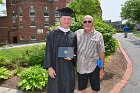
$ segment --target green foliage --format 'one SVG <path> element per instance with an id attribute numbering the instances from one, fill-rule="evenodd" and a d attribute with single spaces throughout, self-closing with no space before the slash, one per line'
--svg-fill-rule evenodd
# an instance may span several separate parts
<path id="1" fill-rule="evenodd" d="M 121 15 L 122 19 L 135 21 L 140 22 L 140 0 L 127 0 L 123 6 L 122 5 L 121 11 L 122 9 Z"/>
<path id="2" fill-rule="evenodd" d="M 0 4 L 2 4 L 3 0 L 0 0 Z"/>
<path id="3" fill-rule="evenodd" d="M 140 33 L 135 33 L 134 36 L 138 37 L 139 39 L 140 37 Z"/>
<path id="4" fill-rule="evenodd" d="M 8 60 L 7 61 L 5 57 L 0 55 L 0 67 L 7 67 L 7 68 L 11 66 L 11 64 Z"/>
<path id="5" fill-rule="evenodd" d="M 77 30 L 82 28 L 82 24 L 83 20 L 81 19 L 85 16 L 82 15 L 80 15 L 76 17 L 78 21 L 78 22 L 73 21 L 70 27 L 71 31 L 73 31 L 73 32 Z"/>
<path id="6" fill-rule="evenodd" d="M 68 4 L 68 8 L 69 7 L 76 11 L 76 14 L 80 15 L 78 14 L 84 15 L 88 15 L 97 16 L 101 15 L 101 11 L 100 4 L 99 0 L 74 0 Z"/>
<path id="7" fill-rule="evenodd" d="M 30 67 L 30 68 L 19 73 L 18 75 L 21 79 L 21 80 L 18 85 L 21 89 L 22 90 L 30 90 L 35 91 L 37 89 L 41 89 L 42 91 L 42 89 L 48 81 L 48 72 L 44 69 L 43 69 L 39 66 L 33 66 L 35 67 Z"/>
<path id="8" fill-rule="evenodd" d="M 132 24 L 133 22 L 129 20 L 125 22 L 127 23 L 123 24 L 126 25 L 130 28 L 130 31 L 133 31 L 135 28 L 135 24 Z"/>
<path id="9" fill-rule="evenodd" d="M 6 57 L 4 58 L 10 60 L 12 59 L 15 58 L 20 58 L 22 56 L 22 52 L 23 52 L 25 48 L 26 50 L 26 47 L 22 48 L 22 47 L 18 48 L 13 48 L 0 50 L 0 56 Z"/>
<path id="10" fill-rule="evenodd" d="M 25 70 L 23 67 L 16 67 L 16 68 L 13 72 L 14 75 L 17 75 L 21 73 Z"/>
<path id="11" fill-rule="evenodd" d="M 0 66 L 2 66 L 5 61 L 5 57 L 4 56 L 0 56 Z"/>
<path id="12" fill-rule="evenodd" d="M 22 57 L 24 60 L 26 64 L 27 62 L 29 66 L 38 65 L 42 64 L 40 65 L 42 66 L 44 61 L 45 47 L 44 45 L 39 46 L 37 45 L 33 47 L 27 49 L 23 52 Z"/>
<path id="13" fill-rule="evenodd" d="M 101 32 L 103 34 L 105 45 L 105 53 L 106 55 L 110 55 L 111 53 L 115 52 L 116 48 L 116 46 L 115 48 L 116 44 L 115 39 L 111 36 L 113 36 L 114 33 L 115 35 L 115 30 L 112 26 L 105 23 L 98 19 L 95 19 L 95 25 L 94 25 L 97 31 Z"/>
<path id="14" fill-rule="evenodd" d="M 16 68 L 15 69 L 18 67 L 27 67 L 28 66 L 28 62 L 25 61 L 24 58 L 20 57 L 18 58 L 13 58 L 10 60 L 10 64 L 8 65 L 12 68 Z"/>
<path id="15" fill-rule="evenodd" d="M 7 68 L 1 67 L 0 68 L 0 79 L 7 79 L 11 76 L 10 72 Z"/>
<path id="16" fill-rule="evenodd" d="M 16 48 L 8 49 L 0 50 L 0 66 L 3 66 L 9 68 L 25 67 L 27 67 L 31 65 L 36 65 L 40 64 L 38 65 L 43 65 L 44 57 L 45 47 L 46 46 L 42 44 L 42 45 L 27 46 L 25 47 Z"/>

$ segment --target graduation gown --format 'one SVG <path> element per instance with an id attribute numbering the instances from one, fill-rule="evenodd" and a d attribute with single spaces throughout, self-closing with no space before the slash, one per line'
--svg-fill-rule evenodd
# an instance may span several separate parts
<path id="1" fill-rule="evenodd" d="M 70 32 L 64 32 L 58 29 L 59 30 L 51 31 L 50 31 L 49 35 L 48 35 L 46 44 L 47 48 L 45 54 L 45 58 L 44 67 L 47 68 L 51 67 L 55 70 L 56 74 L 56 78 L 54 79 L 50 77 L 48 77 L 48 86 L 47 93 L 74 93 L 75 83 L 75 77 L 74 64 L 77 64 L 73 61 L 75 60 L 67 61 L 63 59 L 65 58 L 61 58 L 57 57 L 58 47 L 74 47 L 75 49 L 74 53 L 76 53 L 76 44 L 77 46 L 76 40 L 76 36 L 73 32 L 69 31 Z"/>

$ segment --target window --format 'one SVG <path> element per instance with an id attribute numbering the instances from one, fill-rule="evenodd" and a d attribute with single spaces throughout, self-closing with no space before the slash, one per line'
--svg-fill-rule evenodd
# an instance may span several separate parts
<path id="1" fill-rule="evenodd" d="M 52 0 L 48 0 L 49 3 L 52 3 L 54 1 Z"/>
<path id="2" fill-rule="evenodd" d="M 33 6 L 31 6 L 31 8 L 29 12 L 29 16 L 31 17 L 35 17 L 35 9 L 34 11 Z"/>
<path id="3" fill-rule="evenodd" d="M 30 39 L 32 40 L 36 40 L 36 36 L 31 36 Z"/>
<path id="4" fill-rule="evenodd" d="M 47 6 L 44 12 L 44 17 L 49 17 L 48 12 Z"/>
<path id="5" fill-rule="evenodd" d="M 55 18 L 55 23 L 59 22 L 60 20 L 60 18 Z"/>
<path id="6" fill-rule="evenodd" d="M 44 25 L 44 27 L 49 27 L 49 23 L 47 22 L 45 22 Z"/>
<path id="7" fill-rule="evenodd" d="M 22 18 L 19 18 L 19 21 L 22 22 Z"/>
<path id="8" fill-rule="evenodd" d="M 23 23 L 20 23 L 19 26 L 21 28 L 23 28 Z"/>
<path id="9" fill-rule="evenodd" d="M 20 7 L 19 10 L 19 17 L 23 17 L 22 9 Z"/>
<path id="10" fill-rule="evenodd" d="M 16 19 L 13 18 L 12 21 L 12 28 L 17 28 Z"/>
<path id="11" fill-rule="evenodd" d="M 59 11 L 55 10 L 54 13 L 55 17 L 60 17 L 60 15 Z"/>
<path id="12" fill-rule="evenodd" d="M 36 26 L 35 19 L 33 18 L 31 18 L 31 23 L 30 27 L 35 27 Z"/>
<path id="13" fill-rule="evenodd" d="M 44 25 L 44 27 L 49 27 L 49 18 L 45 18 Z"/>
<path id="14" fill-rule="evenodd" d="M 17 28 L 17 24 L 15 23 L 13 23 L 12 27 L 15 28 Z"/>
<path id="15" fill-rule="evenodd" d="M 16 18 L 17 16 L 15 11 L 13 11 L 12 14 L 12 18 Z"/>
<path id="16" fill-rule="evenodd" d="M 11 0 L 11 5 L 15 5 L 16 4 L 16 0 Z"/>
<path id="17" fill-rule="evenodd" d="M 20 40 L 24 40 L 24 36 L 20 36 Z"/>

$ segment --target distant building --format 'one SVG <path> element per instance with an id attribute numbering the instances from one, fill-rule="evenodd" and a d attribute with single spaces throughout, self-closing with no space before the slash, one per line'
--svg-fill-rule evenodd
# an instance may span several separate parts
<path id="1" fill-rule="evenodd" d="M 111 24 L 111 20 L 104 20 L 105 23 L 110 24 Z"/>
<path id="2" fill-rule="evenodd" d="M 117 31 L 121 31 L 122 30 L 124 25 L 123 26 L 122 21 L 114 21 L 116 22 L 111 22 L 112 26 L 115 28 L 116 28 Z"/>
<path id="3" fill-rule="evenodd" d="M 44 41 L 46 38 L 50 26 L 55 24 L 59 19 L 59 12 L 55 10 L 66 6 L 66 4 L 70 2 L 72 0 L 6 0 L 7 14 L 7 16 L 5 17 L 0 17 L 0 43 L 3 42 L 15 43 L 24 42 L 31 42 Z"/>
<path id="4" fill-rule="evenodd" d="M 113 26 L 117 31 L 121 31 L 122 30 L 124 25 L 123 26 L 122 21 L 119 21 L 111 22 L 111 20 L 104 20 L 104 22 Z"/>

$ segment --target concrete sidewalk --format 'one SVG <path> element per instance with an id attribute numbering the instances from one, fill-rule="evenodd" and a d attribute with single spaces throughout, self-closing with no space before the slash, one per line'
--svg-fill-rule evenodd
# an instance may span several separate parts
<path id="1" fill-rule="evenodd" d="M 139 62 L 140 58 L 139 60 L 140 56 L 140 38 L 137 38 L 133 36 L 133 33 L 129 33 L 128 36 L 128 38 L 124 38 L 124 34 L 122 33 L 117 33 L 119 34 L 115 34 L 114 37 L 118 39 L 120 42 L 122 46 L 122 47 L 128 55 L 128 56 L 132 61 L 132 67 L 133 71 L 132 69 L 132 74 L 126 85 L 123 87 L 120 93 L 140 93 L 140 87 L 139 89 L 140 84 L 140 80 L 139 78 L 140 74 L 139 70 L 140 72 L 140 60 Z"/>
<path id="2" fill-rule="evenodd" d="M 3 87 L 0 87 L 0 93 L 23 93 L 21 91 L 14 89 L 7 88 Z"/>

